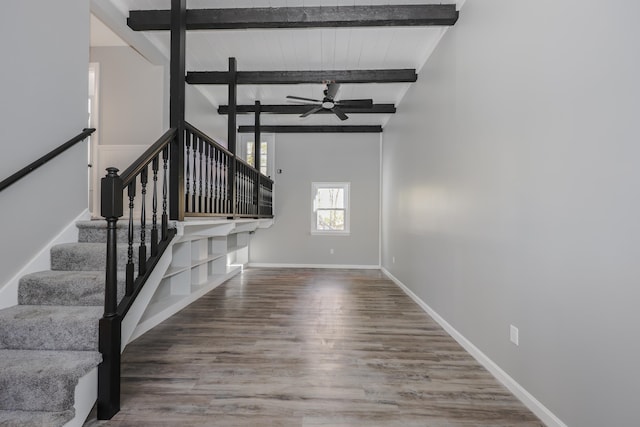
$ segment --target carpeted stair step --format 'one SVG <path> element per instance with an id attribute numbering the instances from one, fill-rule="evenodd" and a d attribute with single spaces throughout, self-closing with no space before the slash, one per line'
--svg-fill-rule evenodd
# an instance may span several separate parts
<path id="1" fill-rule="evenodd" d="M 103 306 L 93 307 L 22 305 L 12 307 L 0 310 L 0 349 L 46 350 L 98 351 L 98 322 L 103 313 Z"/>
<path id="2" fill-rule="evenodd" d="M 23 276 L 20 280 L 18 292 L 18 302 L 22 305 L 36 305 L 97 306 L 104 305 L 105 271 L 42 271 Z M 125 281 L 123 272 L 118 272 L 118 301 L 124 294 Z"/>
<path id="3" fill-rule="evenodd" d="M 66 411 L 73 408 L 75 388 L 80 378 L 88 373 L 102 361 L 100 353 L 92 351 L 40 351 L 18 350 L 0 350 L 0 410 L 17 411 L 34 411 L 55 412 Z"/>
<path id="4" fill-rule="evenodd" d="M 78 241 L 85 243 L 106 243 L 107 232 L 106 234 L 106 220 L 93 220 L 89 221 L 80 221 L 76 223 L 78 230 Z M 128 243 L 128 219 L 125 218 L 118 221 L 116 226 L 117 240 L 120 243 Z M 139 243 L 141 226 L 139 221 L 134 224 L 134 241 Z M 152 223 L 151 220 L 147 220 L 145 230 L 147 243 L 150 239 Z M 160 228 L 162 224 L 158 223 L 157 227 Z"/>
<path id="5" fill-rule="evenodd" d="M 59 271 L 104 271 L 106 262 L 106 244 L 102 243 L 68 243 L 54 246 L 51 250 L 51 269 Z M 117 244 L 118 269 L 124 270 L 128 257 L 128 244 Z M 133 261 L 137 266 L 138 252 L 138 244 L 133 249 Z M 150 253 L 150 249 L 147 245 L 147 257 Z"/>
<path id="6" fill-rule="evenodd" d="M 63 426 L 69 421 L 73 419 L 75 415 L 75 411 L 72 409 L 65 411 L 54 412 L 32 411 L 0 411 L 0 426 L 5 427 L 44 427 Z"/>

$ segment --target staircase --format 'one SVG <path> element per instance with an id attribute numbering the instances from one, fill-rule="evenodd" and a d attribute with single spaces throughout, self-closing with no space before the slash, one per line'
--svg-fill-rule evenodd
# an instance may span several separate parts
<path id="1" fill-rule="evenodd" d="M 18 295 L 19 305 L 0 310 L 0 426 L 62 426 L 75 417 L 74 395 L 79 379 L 93 370 L 103 360 L 98 350 L 98 321 L 104 312 L 104 299 L 106 232 L 104 221 L 86 221 L 78 223 L 79 238 L 77 243 L 57 245 L 51 249 L 51 270 L 26 275 L 20 281 Z M 118 248 L 119 265 L 124 266 L 126 262 L 126 248 Z M 118 275 L 118 296 L 122 297 L 124 288 L 124 276 Z M 118 230 L 120 241 L 126 241 L 127 228 L 125 223 Z"/>

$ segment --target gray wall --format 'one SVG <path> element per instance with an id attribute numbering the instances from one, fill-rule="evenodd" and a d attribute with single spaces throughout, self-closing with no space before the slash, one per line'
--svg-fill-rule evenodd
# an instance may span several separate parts
<path id="1" fill-rule="evenodd" d="M 378 134 L 277 134 L 275 146 L 275 169 L 282 169 L 282 174 L 275 174 L 275 212 L 276 222 L 270 229 L 260 229 L 253 235 L 250 247 L 250 263 L 377 266 L 379 250 L 379 188 L 380 172 Z M 351 182 L 351 234 L 347 236 L 322 236 L 310 234 L 311 214 L 311 184 L 313 182 Z M 330 249 L 334 249 L 334 255 L 330 254 Z"/>
<path id="2" fill-rule="evenodd" d="M 486 0 L 466 2 L 459 22 L 448 32 L 386 128 L 383 140 L 383 265 L 445 319 L 568 425 L 586 427 L 638 425 L 637 400 L 640 395 L 639 340 L 640 259 L 640 128 L 637 121 L 640 108 L 640 56 L 638 52 L 640 3 L 618 0 L 607 2 Z M 520 327 L 520 347 L 509 343 L 509 324 Z"/>
<path id="3" fill-rule="evenodd" d="M 99 99 L 100 105 L 99 114 L 100 118 L 99 141 L 100 145 L 150 145 L 168 129 L 168 123 L 164 123 L 164 118 L 168 111 L 168 100 L 165 100 L 165 88 L 164 67 L 152 64 L 130 47 L 92 47 L 90 61 L 100 63 L 100 86 Z"/>
<path id="4" fill-rule="evenodd" d="M 71 0 L 63 2 L 53 2 L 46 0 L 33 0 L 28 2 L 13 1 L 3 3 L 0 15 L 0 54 L 4 58 L 0 73 L 0 140 L 3 151 L 0 161 L 0 180 L 5 178 L 77 134 L 87 125 L 89 0 Z M 8 280 L 49 241 L 87 207 L 87 157 L 86 144 L 80 144 L 0 194 L 0 222 L 3 226 L 2 237 L 2 256 L 0 260 L 0 287 Z"/>

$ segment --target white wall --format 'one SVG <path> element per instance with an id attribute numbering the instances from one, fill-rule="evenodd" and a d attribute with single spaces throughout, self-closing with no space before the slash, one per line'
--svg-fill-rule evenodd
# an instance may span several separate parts
<path id="1" fill-rule="evenodd" d="M 163 119 L 168 108 L 168 102 L 164 95 L 165 80 L 163 66 L 152 64 L 130 47 L 92 47 L 90 61 L 100 63 L 100 90 L 99 94 L 100 104 L 99 114 L 100 118 L 99 141 L 100 145 L 149 145 L 156 141 L 168 128 Z"/>
<path id="2" fill-rule="evenodd" d="M 217 109 L 195 86 L 187 84 L 185 88 L 185 113 L 186 121 L 215 140 L 222 145 L 227 147 L 227 116 L 222 116 L 217 113 Z"/>
<path id="3" fill-rule="evenodd" d="M 488 0 L 466 2 L 457 25 L 449 30 L 385 130 L 383 144 L 383 265 L 569 426 L 636 426 L 640 378 L 637 359 L 639 353 L 640 249 L 640 128 L 637 121 L 640 108 L 640 56 L 638 52 L 640 3 L 625 1 L 540 0 L 536 1 Z M 509 324 L 520 327 L 520 347 L 509 343 Z"/>
<path id="4" fill-rule="evenodd" d="M 5 178 L 79 133 L 87 126 L 89 27 L 89 0 L 71 0 L 63 2 L 53 2 L 46 0 L 33 0 L 28 2 L 4 2 L 0 15 L 0 53 L 4 59 L 0 75 L 0 141 L 3 151 L 0 161 L 0 180 Z M 48 242 L 87 207 L 87 158 L 86 143 L 81 143 L 0 194 L 0 222 L 3 226 L 2 237 L 2 256 L 0 260 L 0 287 L 4 284 Z"/>
<path id="5" fill-rule="evenodd" d="M 250 246 L 250 263 L 258 264 L 337 265 L 364 266 L 377 266 L 379 249 L 379 134 L 277 134 L 275 146 L 275 169 L 282 169 L 282 174 L 275 174 L 275 213 L 276 222 L 271 228 L 258 230 L 252 238 Z M 322 236 L 310 234 L 311 220 L 311 182 L 351 182 L 351 234 L 347 236 Z M 334 249 L 334 254 L 330 254 L 330 249 Z"/>

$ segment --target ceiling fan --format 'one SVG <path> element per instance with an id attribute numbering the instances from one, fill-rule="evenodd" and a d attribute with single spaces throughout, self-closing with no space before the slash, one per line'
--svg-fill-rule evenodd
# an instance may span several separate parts
<path id="1" fill-rule="evenodd" d="M 307 105 L 311 108 L 299 117 L 305 117 L 323 110 L 327 110 L 333 112 L 341 120 L 347 120 L 348 116 L 342 111 L 341 107 L 348 108 L 372 108 L 373 104 L 372 99 L 335 100 L 335 97 L 340 87 L 340 83 L 330 82 L 326 82 L 327 86 L 323 92 L 325 97 L 321 100 L 307 98 L 294 96 L 288 96 L 286 97 L 294 102 L 306 101 L 302 105 Z"/>

